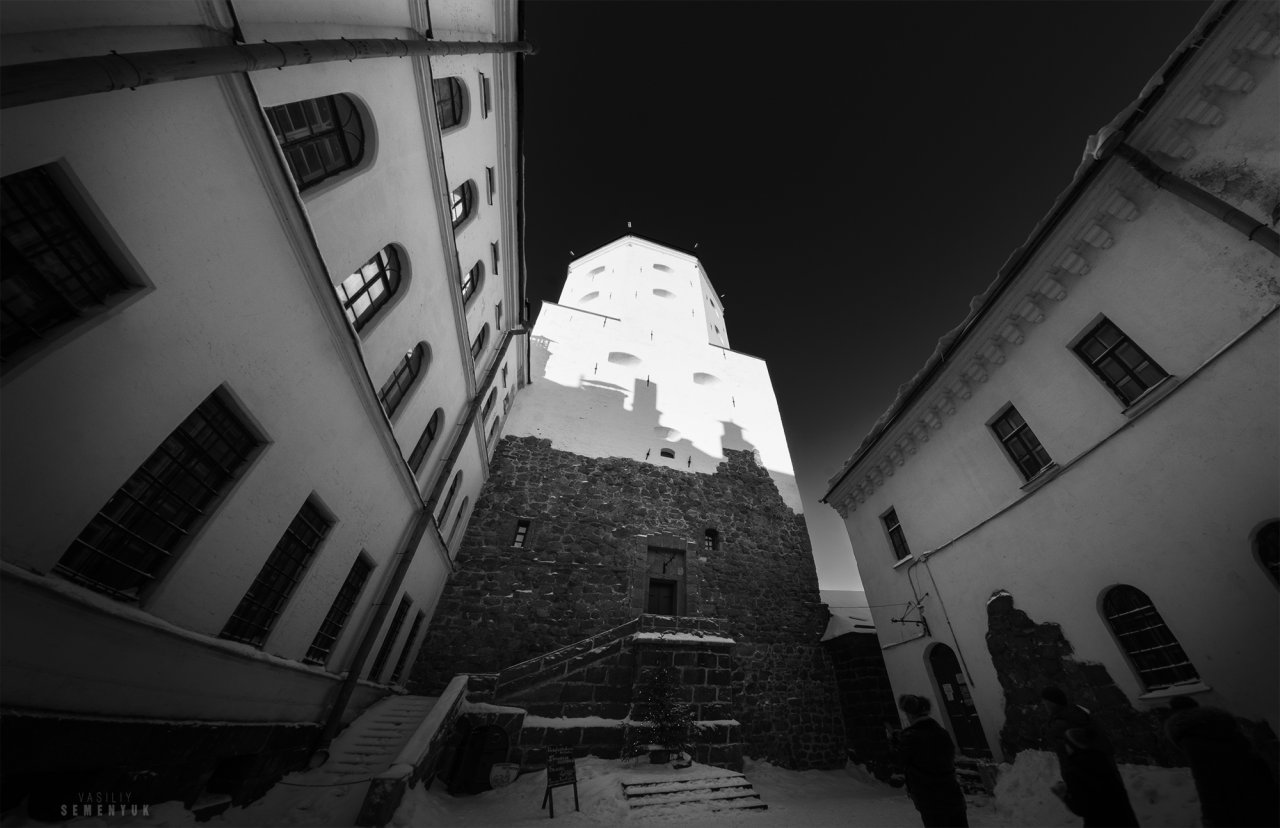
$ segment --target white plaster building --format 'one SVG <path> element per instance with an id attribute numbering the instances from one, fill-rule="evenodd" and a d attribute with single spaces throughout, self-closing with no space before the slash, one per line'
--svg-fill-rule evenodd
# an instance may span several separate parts
<path id="1" fill-rule="evenodd" d="M 797 513 L 803 512 L 787 443 L 766 362 L 730 349 L 724 308 L 700 262 L 694 256 L 633 236 L 625 236 L 572 262 L 558 303 L 544 302 L 532 334 L 532 385 L 523 393 L 504 429 L 507 434 L 550 438 L 554 448 L 589 457 L 621 456 L 697 473 L 714 473 L 726 450 L 754 449 L 785 501 Z"/>
<path id="2" fill-rule="evenodd" d="M 0 591 L 0 703 L 4 707 L 6 800 L 68 774 L 159 769 L 154 794 L 191 800 L 211 778 L 238 796 L 304 760 L 326 722 L 346 721 L 406 679 L 487 468 L 488 444 L 505 409 L 485 400 L 516 393 L 527 373 L 523 340 L 516 54 L 488 53 L 354 60 L 234 72 L 6 107 L 3 122 L 3 372 L 0 376 Z M 4 71 L 39 61 L 159 50 L 334 39 L 518 41 L 515 2 L 287 2 L 46 3 L 17 0 L 0 5 Z M 199 747 L 177 760 L 184 738 Z"/>
<path id="3" fill-rule="evenodd" d="M 1021 744 L 1010 724 L 1014 708 L 1025 709 L 1040 665 L 1029 661 L 1017 687 L 1013 670 L 1000 668 L 1010 643 L 990 634 L 989 608 L 1011 604 L 1038 624 L 1058 624 L 1078 663 L 1101 665 L 1121 694 L 1107 697 L 1145 712 L 1183 693 L 1276 728 L 1280 684 L 1276 530 L 1280 509 L 1280 268 L 1274 230 L 1280 193 L 1280 27 L 1273 3 L 1216 3 L 1131 107 L 1094 139 L 1071 185 L 909 384 L 834 479 L 825 498 L 845 519 L 895 691 L 931 696 L 963 749 L 1007 753 Z M 1038 674 L 1044 684 L 1062 678 L 1052 671 Z M 1151 182 L 1166 170 L 1179 180 Z"/>

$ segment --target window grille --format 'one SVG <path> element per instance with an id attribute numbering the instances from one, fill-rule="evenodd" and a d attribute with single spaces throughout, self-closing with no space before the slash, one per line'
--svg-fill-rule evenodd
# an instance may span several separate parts
<path id="1" fill-rule="evenodd" d="M 474 341 L 471 349 L 471 353 L 474 360 L 478 361 L 480 356 L 483 352 L 487 342 L 489 331 L 489 325 L 486 323 L 479 334 Z"/>
<path id="2" fill-rule="evenodd" d="M 452 227 L 456 230 L 471 214 L 474 198 L 472 182 L 468 181 L 452 191 L 451 204 Z"/>
<path id="3" fill-rule="evenodd" d="M 881 518 L 897 560 L 901 561 L 911 555 L 910 550 L 895 509 L 890 508 Z"/>
<path id="4" fill-rule="evenodd" d="M 717 530 L 713 529 L 707 529 L 704 534 L 704 551 L 717 551 L 720 547 L 720 538 Z"/>
<path id="5" fill-rule="evenodd" d="M 408 352 L 394 370 L 379 392 L 379 398 L 388 416 L 395 412 L 421 374 L 426 352 L 426 344 L 421 342 Z"/>
<path id="6" fill-rule="evenodd" d="M 401 266 L 400 257 L 395 247 L 388 244 L 358 270 L 343 281 L 336 289 L 348 319 L 357 331 L 361 330 L 390 300 L 399 289 L 401 282 Z"/>
<path id="7" fill-rule="evenodd" d="M 340 634 L 351 614 L 367 580 L 373 569 L 373 564 L 362 554 L 357 557 L 315 636 L 304 659 L 308 663 L 323 664 L 329 656 Z"/>
<path id="8" fill-rule="evenodd" d="M 1010 406 L 992 422 L 990 426 L 1025 479 L 1029 480 L 1050 465 L 1052 461 L 1038 439 L 1015 408 Z"/>
<path id="9" fill-rule="evenodd" d="M 466 273 L 461 275 L 461 293 L 464 304 L 468 302 L 474 296 L 482 281 L 483 277 L 483 264 L 477 261 L 474 266 Z"/>
<path id="10" fill-rule="evenodd" d="M 411 626 L 405 643 L 397 660 L 392 672 L 390 683 L 395 684 L 399 682 L 407 663 L 408 657 L 412 649 L 413 643 L 417 636 L 425 617 L 423 611 L 418 611 Z"/>
<path id="11" fill-rule="evenodd" d="M 675 453 L 673 449 L 667 448 L 661 448 L 660 451 L 660 456 L 664 458 L 668 458 L 675 459 Z"/>
<path id="12" fill-rule="evenodd" d="M 448 77 L 433 80 L 433 87 L 437 115 L 439 126 L 442 131 L 462 124 L 465 118 L 465 105 L 466 101 L 464 85 L 455 77 Z"/>
<path id="13" fill-rule="evenodd" d="M 1199 680 L 1198 673 L 1148 597 L 1138 589 L 1127 585 L 1119 585 L 1109 590 L 1104 597 L 1103 608 L 1106 620 L 1146 688 L 1151 690 Z"/>
<path id="14" fill-rule="evenodd" d="M 409 464 L 412 470 L 416 473 L 420 468 L 429 451 L 436 439 L 443 417 L 443 410 L 438 408 L 433 414 L 419 439 L 415 445 L 410 455 Z"/>
<path id="15" fill-rule="evenodd" d="M 270 107 L 266 111 L 270 124 L 283 151 L 289 168 L 301 192 L 327 179 L 357 166 L 363 157 L 365 144 L 365 129 L 354 103 L 348 96 L 339 94 Z"/>
<path id="16" fill-rule="evenodd" d="M 1131 404 L 1152 387 L 1167 377 L 1167 373 L 1109 320 L 1103 319 L 1075 345 L 1074 350 L 1103 382 L 1126 406 Z"/>
<path id="17" fill-rule="evenodd" d="M 21 348 L 44 338 L 53 327 L 104 307 L 109 297 L 132 288 L 81 220 L 46 167 L 37 167 L 0 178 L 0 221 L 2 240 L 0 259 L 0 311 L 4 320 L 0 327 L 0 359 L 8 360 Z"/>
<path id="18" fill-rule="evenodd" d="M 514 537 L 511 546 L 518 548 L 524 548 L 526 544 L 531 527 L 531 519 L 518 519 Z"/>
<path id="19" fill-rule="evenodd" d="M 302 507 L 285 532 L 221 632 L 220 637 L 260 647 L 264 644 L 280 613 L 301 578 L 317 548 L 333 525 L 331 521 L 310 498 Z"/>
<path id="20" fill-rule="evenodd" d="M 217 392 L 209 396 L 160 444 L 87 525 L 57 563 L 55 571 L 85 585 L 121 598 L 136 599 L 140 590 L 157 579 L 160 571 L 202 519 L 209 515 L 261 443 Z"/>
<path id="21" fill-rule="evenodd" d="M 391 624 L 367 676 L 370 681 L 377 682 L 379 677 L 382 672 L 408 611 L 412 604 L 412 601 L 407 594 L 402 596 L 393 617 Z"/>

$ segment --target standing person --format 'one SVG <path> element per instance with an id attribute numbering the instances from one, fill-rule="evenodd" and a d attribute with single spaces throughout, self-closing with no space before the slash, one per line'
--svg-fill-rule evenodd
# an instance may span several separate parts
<path id="1" fill-rule="evenodd" d="M 931 704 L 927 698 L 906 694 L 898 699 L 900 709 L 906 714 L 909 724 L 897 736 L 899 754 L 904 767 L 907 791 L 920 814 L 925 828 L 967 828 L 966 802 L 955 776 L 954 759 L 955 748 L 951 737 L 940 724 L 929 716 Z"/>
<path id="2" fill-rule="evenodd" d="M 1061 779 L 1052 789 L 1072 812 L 1084 818 L 1084 828 L 1135 828 L 1139 825 L 1114 759 L 1112 746 L 1104 731 L 1084 707 L 1070 704 L 1064 692 L 1059 687 L 1047 687 L 1042 693 L 1043 706 L 1050 715 L 1049 734 L 1051 743 L 1059 759 Z"/>
<path id="3" fill-rule="evenodd" d="M 1280 826 L 1280 791 L 1268 765 L 1243 732 L 1234 716 L 1226 711 L 1210 707 L 1201 707 L 1191 697 L 1179 696 L 1170 701 L 1171 716 L 1165 721 L 1165 732 L 1170 741 L 1187 757 L 1201 805 L 1203 826 Z"/>

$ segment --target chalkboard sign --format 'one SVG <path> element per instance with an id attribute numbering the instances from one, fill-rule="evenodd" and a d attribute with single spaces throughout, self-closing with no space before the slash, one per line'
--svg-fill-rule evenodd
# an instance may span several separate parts
<path id="1" fill-rule="evenodd" d="M 554 800 L 552 794 L 553 788 L 569 785 L 574 787 L 575 811 L 579 811 L 578 791 L 576 781 L 576 771 L 572 748 L 549 748 L 547 752 L 547 767 L 546 772 L 547 784 L 542 805 L 544 809 L 550 804 L 550 817 L 554 819 Z"/>

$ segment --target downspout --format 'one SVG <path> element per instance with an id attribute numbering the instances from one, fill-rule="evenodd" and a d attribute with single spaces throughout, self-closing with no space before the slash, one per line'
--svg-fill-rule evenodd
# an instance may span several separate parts
<path id="1" fill-rule="evenodd" d="M 161 50 L 52 60 L 7 66 L 0 70 L 0 109 L 167 82 L 328 62 L 420 56 L 509 53 L 535 54 L 535 48 L 528 42 L 445 41 L 385 39 L 339 39 L 331 39 Z"/>
<path id="2" fill-rule="evenodd" d="M 966 678 L 970 686 L 976 686 L 969 669 L 957 636 L 952 625 L 938 586 L 929 566 L 928 560 L 932 553 L 922 553 L 921 558 L 934 586 L 934 590 L 938 592 L 939 605 L 942 610 L 962 667 L 965 673 Z"/>

